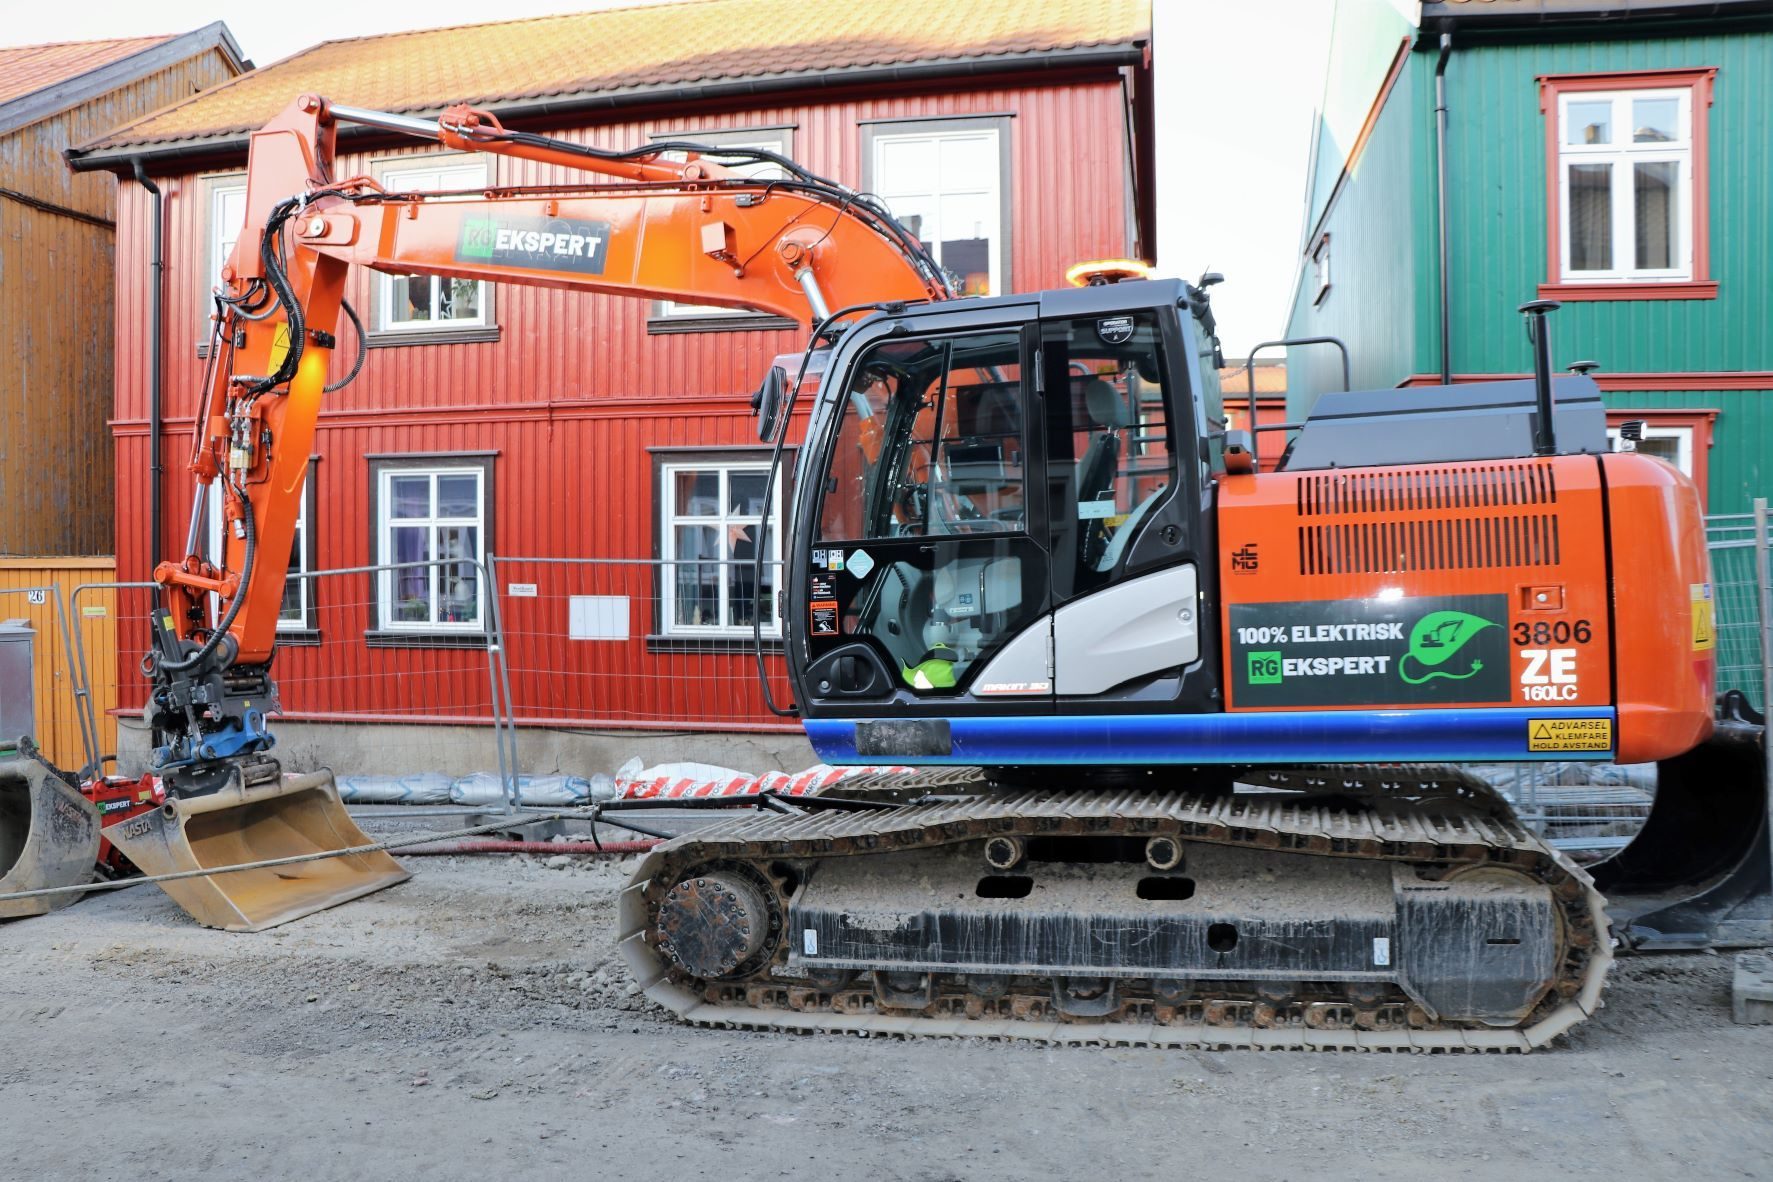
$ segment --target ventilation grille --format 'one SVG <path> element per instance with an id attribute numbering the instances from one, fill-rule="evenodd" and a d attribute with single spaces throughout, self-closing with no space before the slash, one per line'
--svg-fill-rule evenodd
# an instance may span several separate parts
<path id="1" fill-rule="evenodd" d="M 1547 463 L 1489 464 L 1479 467 L 1436 467 L 1411 470 L 1337 473 L 1333 471 L 1300 477 L 1297 484 L 1298 515 L 1309 516 L 1481 508 L 1551 504 L 1557 501 L 1554 468 Z"/>
<path id="2" fill-rule="evenodd" d="M 1299 527 L 1300 570 L 1303 575 L 1325 575 L 1555 566 L 1560 562 L 1559 524 L 1556 514 L 1522 515 L 1324 525 Z"/>

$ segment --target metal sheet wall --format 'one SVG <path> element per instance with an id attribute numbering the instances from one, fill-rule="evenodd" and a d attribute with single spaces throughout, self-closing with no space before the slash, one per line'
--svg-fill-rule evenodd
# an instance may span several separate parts
<path id="1" fill-rule="evenodd" d="M 65 606 L 68 595 L 77 585 L 112 581 L 115 566 L 110 558 L 0 558 L 0 620 L 25 619 L 36 634 L 34 684 L 36 731 L 34 738 L 53 762 L 66 769 L 79 769 L 86 760 L 73 690 L 72 659 L 63 638 L 56 606 L 57 599 Z M 98 590 L 80 598 L 87 614 L 69 620 L 70 628 L 80 628 L 87 654 L 102 755 L 116 752 L 115 679 L 111 673 L 117 663 L 115 593 Z M 27 594 L 31 588 L 53 588 L 40 597 Z"/>
<path id="2" fill-rule="evenodd" d="M 111 439 L 105 423 L 112 409 L 113 349 L 112 332 L 113 228 L 0 198 L 0 355 L 8 360 L 0 369 L 0 554 L 105 554 L 112 550 Z M 107 174 L 74 175 L 65 165 L 62 150 L 231 76 L 222 54 L 212 49 L 64 112 L 0 137 L 0 186 L 102 221 L 112 217 L 118 181 Z"/>
<path id="3" fill-rule="evenodd" d="M 318 439 L 316 545 L 321 569 L 373 562 L 366 454 L 495 450 L 495 552 L 507 555 L 652 557 L 655 516 L 652 448 L 755 445 L 747 399 L 771 356 L 801 347 L 793 330 L 648 334 L 645 301 L 506 286 L 495 292 L 496 342 L 375 348 L 360 379 L 323 412 Z M 864 120 L 1010 114 L 1011 285 L 1020 291 L 1060 285 L 1068 264 L 1128 252 L 1124 109 L 1118 77 L 1111 72 L 936 93 L 914 91 L 737 109 L 682 108 L 668 115 L 553 132 L 603 146 L 639 145 L 655 132 L 792 125 L 794 156 L 816 172 L 859 185 Z M 183 469 L 202 364 L 195 348 L 204 331 L 209 201 L 205 173 L 162 179 L 169 198 L 166 421 L 165 552 L 181 547 L 191 487 Z M 116 465 L 119 493 L 117 552 L 124 578 L 144 576 L 146 436 L 146 200 L 135 186 L 123 187 L 118 212 Z M 341 668 L 330 643 L 329 697 L 339 710 L 375 712 L 397 708 L 383 650 L 356 647 Z M 557 170 L 489 157 L 496 183 L 525 184 L 569 179 Z M 635 672 L 668 686 L 678 665 L 637 648 Z M 425 152 L 413 149 L 347 158 L 338 172 L 371 171 L 379 160 Z M 348 298 L 361 309 L 370 307 L 372 275 L 353 275 Z M 280 656 L 280 671 L 301 672 L 314 653 L 291 647 Z M 587 702 L 581 716 L 596 716 L 599 704 Z"/>

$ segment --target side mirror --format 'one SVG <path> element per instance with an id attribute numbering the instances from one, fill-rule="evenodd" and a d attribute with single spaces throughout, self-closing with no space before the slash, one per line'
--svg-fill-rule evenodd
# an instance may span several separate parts
<path id="1" fill-rule="evenodd" d="M 759 441 L 770 442 L 776 433 L 777 422 L 784 396 L 786 381 L 786 371 L 778 366 L 771 366 L 752 399 L 751 406 L 757 416 L 757 430 Z"/>

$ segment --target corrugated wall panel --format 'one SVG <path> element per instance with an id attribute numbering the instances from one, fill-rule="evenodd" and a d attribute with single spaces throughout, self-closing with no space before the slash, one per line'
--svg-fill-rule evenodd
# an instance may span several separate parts
<path id="1" fill-rule="evenodd" d="M 494 291 L 498 342 L 375 348 L 356 384 L 332 398 L 319 424 L 315 536 L 321 569 L 373 562 L 366 454 L 496 450 L 493 549 L 503 555 L 650 558 L 654 553 L 654 448 L 755 446 L 748 397 L 772 356 L 801 348 L 797 331 L 648 334 L 649 302 L 507 285 Z M 1078 259 L 1120 255 L 1126 250 L 1122 91 L 1112 73 L 935 93 L 901 90 L 865 97 L 715 110 L 697 108 L 552 133 L 609 147 L 640 145 L 654 132 L 792 125 L 794 156 L 816 172 L 859 186 L 864 120 L 1011 114 L 1011 286 L 1021 291 L 1061 285 L 1065 269 Z M 582 719 L 695 718 L 708 682 L 731 686 L 752 726 L 767 723 L 747 656 L 649 652 L 651 580 L 631 586 L 635 628 L 627 646 L 564 649 L 566 582 L 557 571 L 557 599 L 512 606 L 514 690 L 519 706 Z M 285 647 L 278 666 L 291 713 L 393 713 L 431 703 L 467 709 L 484 694 L 484 656 L 473 651 L 340 647 L 328 636 L 321 648 Z M 209 173 L 167 177 L 168 225 L 165 552 L 181 547 L 191 490 L 183 465 L 203 364 L 195 349 L 205 330 Z M 146 480 L 146 203 L 134 186 L 124 186 L 119 202 L 117 440 L 119 570 L 143 578 L 147 547 L 143 503 L 131 493 Z M 567 659 L 609 664 L 617 651 L 636 676 L 596 699 L 562 703 L 553 665 Z M 322 630 L 360 632 L 369 625 L 369 578 L 353 577 L 318 586 Z M 558 169 L 489 157 L 498 184 L 533 184 L 579 179 Z M 417 148 L 341 159 L 339 174 L 373 171 L 382 161 L 426 153 Z M 373 299 L 372 275 L 352 275 L 347 298 L 367 313 Z"/>
<path id="2" fill-rule="evenodd" d="M 8 360 L 0 369 L 0 554 L 104 554 L 112 550 L 114 500 L 107 421 L 113 407 L 113 230 L 108 226 L 40 210 L 0 197 L 0 350 Z M 100 219 L 113 218 L 118 184 L 108 173 L 77 175 L 67 168 L 62 151 L 231 75 L 221 54 L 209 50 L 73 108 L 0 137 L 0 186 Z"/>
<path id="3" fill-rule="evenodd" d="M 1713 439 L 1707 467 L 1707 512 L 1712 513 L 1749 513 L 1756 497 L 1773 497 L 1773 459 L 1766 442 L 1773 439 L 1773 390 L 1717 390 L 1709 391 L 1611 392 L 1604 397 L 1610 408 L 1653 410 L 1710 409 L 1718 412 L 1712 423 Z"/>
<path id="4" fill-rule="evenodd" d="M 62 632 L 56 601 L 66 604 L 68 596 L 78 585 L 111 581 L 115 566 L 110 558 L 0 558 L 0 620 L 26 620 L 34 632 L 34 677 L 35 739 L 53 763 L 72 771 L 85 765 L 86 756 L 73 688 L 73 661 Z M 116 750 L 115 692 L 110 670 L 115 666 L 115 595 L 109 592 L 97 592 L 80 598 L 89 614 L 69 620 L 69 629 L 80 628 L 87 656 L 102 755 Z M 30 595 L 30 589 L 45 589 L 41 596 Z"/>
<path id="5" fill-rule="evenodd" d="M 1539 110 L 1538 75 L 1708 66 L 1718 68 L 1710 117 L 1711 274 L 1720 283 L 1717 300 L 1568 301 L 1554 320 L 1557 359 L 1597 358 L 1606 372 L 1773 371 L 1773 341 L 1765 330 L 1771 307 L 1766 278 L 1773 273 L 1773 175 L 1765 116 L 1773 106 L 1773 34 L 1742 32 L 1733 34 L 1468 48 L 1455 54 L 1447 75 L 1453 124 L 1449 157 L 1454 259 L 1455 363 L 1461 372 L 1519 372 L 1531 363 L 1517 308 L 1547 279 L 1545 124 Z"/>

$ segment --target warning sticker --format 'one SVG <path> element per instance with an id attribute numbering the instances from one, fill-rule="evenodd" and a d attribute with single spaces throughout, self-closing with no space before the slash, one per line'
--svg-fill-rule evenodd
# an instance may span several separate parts
<path id="1" fill-rule="evenodd" d="M 840 633 L 839 616 L 839 604 L 833 600 L 815 601 L 810 603 L 811 635 L 836 635 Z"/>
<path id="2" fill-rule="evenodd" d="M 1528 750 L 1534 752 L 1570 752 L 1611 751 L 1613 744 L 1613 727 L 1611 719 L 1599 718 L 1566 719 L 1530 719 L 1527 724 L 1528 732 Z"/>
<path id="3" fill-rule="evenodd" d="M 1692 646 L 1694 651 L 1714 650 L 1716 639 L 1714 603 L 1710 583 L 1690 584 L 1691 600 Z"/>

